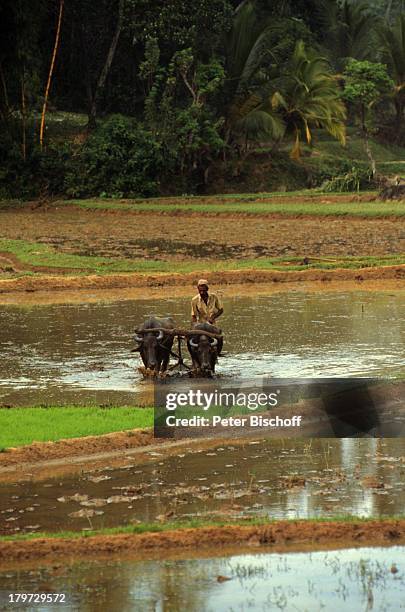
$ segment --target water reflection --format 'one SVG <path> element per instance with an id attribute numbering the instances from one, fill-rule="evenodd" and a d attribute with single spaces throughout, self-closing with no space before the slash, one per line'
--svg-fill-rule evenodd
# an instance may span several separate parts
<path id="1" fill-rule="evenodd" d="M 225 336 L 226 355 L 220 361 L 218 372 L 223 375 L 240 376 L 311 377 L 322 376 L 393 376 L 404 373 L 405 292 L 371 293 L 358 291 L 345 293 L 315 293 L 295 292 L 253 297 L 225 297 L 226 314 L 221 321 Z M 0 306 L 0 322 L 2 329 L 0 344 L 0 401 L 4 403 L 44 403 L 74 401 L 87 402 L 140 403 L 143 390 L 141 377 L 137 370 L 139 358 L 130 353 L 132 332 L 135 326 L 152 312 L 163 316 L 172 315 L 180 325 L 189 325 L 189 301 L 183 298 L 160 300 L 142 300 L 112 303 L 42 306 L 27 308 Z"/>
<path id="2" fill-rule="evenodd" d="M 248 554 L 194 559 L 171 559 L 132 561 L 100 561 L 69 564 L 57 564 L 47 568 L 2 572 L 0 576 L 0 591 L 4 595 L 8 592 L 35 592 L 66 593 L 68 604 L 60 607 L 65 610 L 141 610 L 145 612 L 170 611 L 204 612 L 246 610 L 310 610 L 314 612 L 322 610 L 338 610 L 342 612 L 357 610 L 396 612 L 404 608 L 405 594 L 405 547 L 385 548 L 354 548 L 346 550 L 281 554 L 277 553 Z M 55 608 L 43 603 L 40 608 L 44 612 Z M 10 606 L 6 606 L 1 609 L 17 609 Z"/>
<path id="3" fill-rule="evenodd" d="M 96 528 L 121 525 L 140 521 L 149 523 L 211 517 L 236 518 L 247 516 L 264 516 L 275 519 L 329 517 L 340 515 L 352 515 L 360 517 L 383 517 L 403 515 L 405 504 L 405 440 L 401 438 L 379 440 L 363 439 L 257 440 L 205 449 L 192 446 L 183 448 L 174 455 L 166 457 L 163 451 L 149 451 L 146 463 L 133 462 L 115 470 L 107 466 L 95 472 L 38 482 L 0 484 L 0 532 L 6 534 L 37 531 Z"/>

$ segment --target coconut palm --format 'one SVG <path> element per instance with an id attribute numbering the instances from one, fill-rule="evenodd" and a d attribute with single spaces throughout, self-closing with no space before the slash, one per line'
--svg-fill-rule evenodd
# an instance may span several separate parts
<path id="1" fill-rule="evenodd" d="M 237 8 L 227 46 L 227 71 L 230 78 L 228 92 L 230 100 L 227 116 L 228 133 L 238 138 L 260 141 L 280 141 L 286 132 L 294 136 L 293 157 L 299 157 L 302 138 L 311 141 L 313 127 L 321 127 L 326 129 L 343 143 L 346 132 L 344 126 L 345 108 L 339 97 L 339 87 L 326 61 L 313 51 L 308 51 L 302 40 L 291 47 L 291 37 L 285 41 L 286 23 L 282 21 L 258 21 L 254 2 L 248 0 Z"/>
<path id="2" fill-rule="evenodd" d="M 229 105 L 228 110 L 228 130 L 235 135 L 256 140 L 274 138 L 281 138 L 283 131 L 283 127 L 277 115 L 268 103 L 268 90 L 271 74 L 275 71 L 277 62 L 277 39 L 278 27 L 268 19 L 259 22 L 256 11 L 255 2 L 247 0 L 240 4 L 235 12 L 233 26 L 226 42 Z"/>
<path id="3" fill-rule="evenodd" d="M 279 79 L 280 87 L 272 96 L 272 107 L 280 113 L 287 133 L 293 136 L 294 144 L 291 154 L 292 158 L 299 158 L 301 153 L 301 144 L 304 139 L 309 145 L 312 140 L 312 133 L 314 128 L 323 128 L 343 144 L 345 143 L 345 128 L 346 110 L 341 98 L 337 81 L 325 59 L 312 50 L 307 50 L 303 42 L 299 40 L 285 74 Z"/>

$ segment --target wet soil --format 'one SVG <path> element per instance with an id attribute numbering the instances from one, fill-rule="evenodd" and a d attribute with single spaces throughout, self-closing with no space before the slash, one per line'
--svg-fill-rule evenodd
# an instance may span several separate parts
<path id="1" fill-rule="evenodd" d="M 150 453 L 160 452 L 166 457 L 177 454 L 184 448 L 189 449 L 193 444 L 198 444 L 199 449 L 210 449 L 218 445 L 222 440 L 217 438 L 213 439 L 178 440 L 172 441 L 161 438 L 154 438 L 152 430 L 133 431 L 108 434 L 104 436 L 90 437 L 45 443 L 38 443 L 14 449 L 9 449 L 0 455 L 0 483 L 37 482 L 75 474 L 113 468 L 125 467 L 133 464 L 134 458 L 140 463 L 150 460 Z M 140 446 L 131 446 L 133 437 L 144 443 Z M 232 440 L 234 445 L 246 443 L 243 439 Z M 111 450 L 110 444 L 111 438 L 115 442 L 111 445 L 116 450 Z M 61 454 L 59 446 L 63 449 Z"/>
<path id="2" fill-rule="evenodd" d="M 128 301 L 139 299 L 146 300 L 160 300 L 162 296 L 162 287 L 146 287 L 136 288 L 96 289 L 78 291 L 66 289 L 49 291 L 45 290 L 5 292 L 0 289 L 0 305 L 30 306 L 60 304 L 106 303 Z M 315 294 L 320 292 L 337 293 L 342 292 L 342 282 L 330 280 L 326 284 L 321 281 L 307 281 L 298 283 L 290 282 L 286 283 L 272 282 L 268 284 L 264 282 L 257 284 L 248 282 L 243 284 L 233 284 L 227 287 L 226 291 L 229 296 L 235 295 L 248 297 L 302 291 L 307 291 Z M 344 290 L 348 292 L 357 291 L 360 287 L 363 292 L 388 292 L 403 289 L 405 283 L 400 279 L 385 279 L 351 280 L 345 279 L 344 284 Z M 171 285 L 169 295 L 173 298 L 189 298 L 194 289 L 191 285 Z"/>
<path id="3" fill-rule="evenodd" d="M 73 457 L 80 457 L 108 453 L 109 455 L 117 451 L 123 451 L 146 446 L 152 444 L 160 444 L 162 440 L 154 438 L 152 429 L 148 430 L 144 429 L 125 432 L 116 432 L 98 436 L 90 436 L 60 440 L 56 442 L 35 442 L 30 445 L 8 449 L 0 454 L 0 481 L 2 477 L 2 469 L 13 466 L 21 466 L 25 463 L 25 470 L 29 472 L 29 467 L 38 463 L 58 460 L 63 458 L 66 462 Z"/>
<path id="4" fill-rule="evenodd" d="M 357 269 L 311 270 L 294 271 L 248 270 L 240 270 L 216 272 L 205 271 L 202 267 L 200 272 L 167 274 L 168 273 L 150 274 L 110 274 L 106 275 L 70 276 L 56 273 L 51 276 L 40 275 L 33 277 L 23 277 L 8 279 L 0 279 L 0 293 L 47 291 L 61 291 L 94 290 L 131 288 L 142 288 L 184 286 L 195 287 L 198 278 L 203 275 L 209 279 L 210 284 L 223 285 L 229 285 L 245 283 L 253 284 L 270 283 L 320 282 L 325 283 L 343 281 L 357 281 L 396 280 L 405 279 L 405 265 L 377 267 Z"/>
<path id="5" fill-rule="evenodd" d="M 125 258 L 143 257 L 148 259 L 182 261 L 192 259 L 222 260 L 232 258 L 290 256 L 374 256 L 401 253 L 405 248 L 405 220 L 400 218 L 392 219 L 352 218 L 327 218 L 311 217 L 289 218 L 277 216 L 247 216 L 232 214 L 218 218 L 203 214 L 181 214 L 158 216 L 154 212 L 137 214 L 121 210 L 106 211 L 100 210 L 83 210 L 78 208 L 54 205 L 49 209 L 0 211 L 3 238 L 22 239 L 49 245 L 59 252 Z"/>
<path id="6" fill-rule="evenodd" d="M 324 545 L 332 546 L 391 545 L 405 545 L 405 520 L 394 520 L 353 521 L 347 522 L 279 521 L 268 524 L 256 526 L 229 525 L 221 527 L 211 527 L 180 529 L 154 533 L 132 534 L 70 538 L 40 538 L 27 541 L 0 541 L 0 567 L 4 568 L 16 561 L 59 559 L 66 556 L 71 558 L 109 556 L 129 554 L 133 555 L 158 551 L 193 549 L 234 548 L 235 545 L 278 550 L 293 550 L 308 544 L 315 549 Z"/>
<path id="7" fill-rule="evenodd" d="M 144 213 L 137 215 L 124 211 L 81 210 L 76 207 L 56 207 L 32 210 L 26 207 L 18 210 L 0 212 L 3 238 L 29 240 L 52 246 L 56 251 L 85 255 L 92 255 L 122 258 L 144 258 L 154 260 L 179 261 L 194 260 L 217 260 L 283 256 L 290 255 L 306 257 L 327 256 L 371 255 L 375 256 L 399 253 L 405 251 L 405 219 L 303 218 L 268 217 L 260 218 L 250 216 L 230 215 L 219 220 L 205 215 L 165 215 L 164 220 L 158 222 L 155 213 Z"/>
<path id="8" fill-rule="evenodd" d="M 77 531 L 143 523 L 169 523 L 193 520 L 242 520 L 251 516 L 276 519 L 331 518 L 335 516 L 388 517 L 402 514 L 405 501 L 405 447 L 402 439 L 366 439 L 256 440 L 233 443 L 228 440 L 216 445 L 190 443 L 180 446 L 146 448 L 143 453 L 123 456 L 120 466 L 107 462 L 100 468 L 85 467 L 77 476 L 57 475 L 41 481 L 26 480 L 0 484 L 0 532 L 5 535 L 50 531 L 72 530 Z"/>
<path id="9" fill-rule="evenodd" d="M 188 273 L 124 274 L 73 276 L 65 275 L 58 270 L 54 270 L 52 276 L 40 274 L 34 277 L 0 278 L 0 294 L 20 292 L 98 290 L 131 288 L 148 289 L 155 287 L 166 288 L 178 286 L 186 286 L 194 288 L 199 277 L 203 276 L 209 280 L 210 284 L 223 285 L 275 283 L 320 282 L 324 283 L 349 281 L 370 282 L 381 280 L 391 281 L 405 279 L 405 265 L 400 265 L 355 269 L 344 269 L 322 270 L 313 269 L 300 271 L 242 270 L 211 272 L 204 270 L 203 263 L 199 272 Z"/>

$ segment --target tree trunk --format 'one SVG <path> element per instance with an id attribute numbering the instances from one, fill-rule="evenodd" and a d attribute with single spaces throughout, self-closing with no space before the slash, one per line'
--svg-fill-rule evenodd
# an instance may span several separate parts
<path id="1" fill-rule="evenodd" d="M 94 93 L 89 115 L 88 126 L 91 130 L 96 126 L 97 106 L 101 93 L 104 88 L 107 77 L 111 68 L 121 32 L 123 23 L 124 4 L 126 0 L 119 0 L 119 8 L 117 25 L 112 39 L 105 63 L 99 77 Z"/>
<path id="2" fill-rule="evenodd" d="M 2 85 L 3 93 L 3 97 L 4 103 L 0 106 L 2 106 L 4 110 L 4 114 L 2 111 L 2 113 L 4 120 L 6 120 L 9 114 L 10 108 L 9 103 L 8 92 L 4 73 L 2 65 L 2 63 L 0 60 L 0 77 Z"/>
<path id="3" fill-rule="evenodd" d="M 403 119 L 403 112 L 404 108 L 403 105 L 402 100 L 401 100 L 397 98 L 394 103 L 395 104 L 396 116 L 396 123 L 395 121 L 396 129 L 396 136 L 397 140 L 400 140 L 401 136 Z"/>
<path id="4" fill-rule="evenodd" d="M 58 21 L 56 34 L 52 57 L 51 62 L 45 93 L 43 106 L 41 118 L 40 133 L 40 144 L 41 150 L 43 147 L 43 139 L 45 124 L 45 119 L 50 87 L 55 63 L 57 53 L 59 45 L 60 37 L 60 33 L 63 11 L 64 4 L 64 0 L 60 0 Z"/>
<path id="5" fill-rule="evenodd" d="M 26 161 L 26 113 L 25 90 L 25 70 L 23 67 L 23 71 L 21 81 L 21 102 L 22 124 L 22 152 L 23 160 Z"/>
<path id="6" fill-rule="evenodd" d="M 385 20 L 388 24 L 390 20 L 390 18 L 391 12 L 393 0 L 389 0 L 387 7 L 387 8 L 385 16 Z"/>
<path id="7" fill-rule="evenodd" d="M 84 26 L 82 21 L 80 25 L 79 31 L 81 50 L 83 58 L 84 71 L 85 75 L 85 87 L 87 102 L 87 106 L 89 110 L 89 117 L 90 115 L 90 110 L 92 106 L 93 97 L 92 82 L 89 65 L 88 56 L 88 52 L 85 40 Z"/>
<path id="8" fill-rule="evenodd" d="M 363 104 L 361 107 L 361 123 L 363 135 L 364 142 L 366 153 L 370 163 L 372 175 L 373 179 L 376 174 L 376 163 L 371 150 L 369 142 L 368 131 L 366 123 L 366 116 L 365 107 Z"/>
<path id="9" fill-rule="evenodd" d="M 372 178 L 374 178 L 376 174 L 376 162 L 374 158 L 370 147 L 367 130 L 363 133 L 364 135 L 364 140 L 366 152 L 370 163 L 372 174 Z"/>

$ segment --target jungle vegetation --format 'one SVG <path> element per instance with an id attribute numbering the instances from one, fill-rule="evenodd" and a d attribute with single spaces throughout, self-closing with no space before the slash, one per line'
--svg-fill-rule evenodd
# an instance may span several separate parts
<path id="1" fill-rule="evenodd" d="M 96 3 L 89 0 L 3 0 L 0 10 L 0 198 L 24 198 L 63 195 L 70 197 L 128 197 L 161 195 L 167 193 L 204 193 L 217 172 L 230 172 L 230 179 L 237 179 L 240 160 L 249 158 L 260 165 L 263 155 L 288 171 L 293 163 L 297 177 L 316 148 L 318 140 L 327 137 L 344 146 L 348 134 L 356 130 L 365 143 L 366 162 L 356 165 L 352 159 L 323 164 L 302 173 L 302 187 L 306 181 L 312 186 L 346 172 L 357 175 L 354 183 L 368 186 L 377 172 L 369 140 L 405 145 L 405 13 L 401 0 L 375 0 L 366 3 L 356 0 L 201 0 L 197 3 L 184 0 L 101 0 Z"/>

